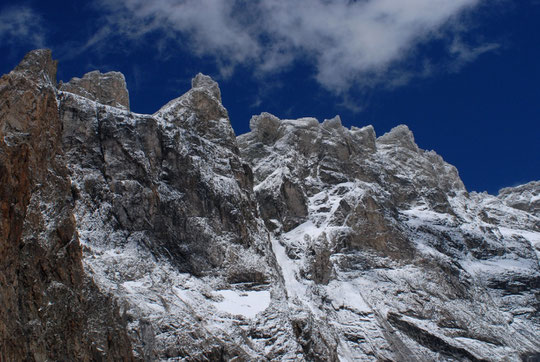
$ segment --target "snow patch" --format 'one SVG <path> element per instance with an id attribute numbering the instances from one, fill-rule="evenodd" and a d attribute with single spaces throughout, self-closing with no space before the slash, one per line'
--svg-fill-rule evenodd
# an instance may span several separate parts
<path id="1" fill-rule="evenodd" d="M 245 291 L 225 290 L 221 290 L 216 293 L 223 297 L 223 300 L 219 302 L 215 302 L 214 304 L 218 310 L 235 315 L 241 315 L 247 318 L 254 318 L 259 313 L 265 310 L 269 305 L 271 300 L 269 291 Z"/>

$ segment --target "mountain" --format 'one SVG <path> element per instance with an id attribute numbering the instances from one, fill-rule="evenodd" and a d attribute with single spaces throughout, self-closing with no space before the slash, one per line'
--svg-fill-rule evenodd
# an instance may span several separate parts
<path id="1" fill-rule="evenodd" d="M 98 360 L 105 356 L 110 360 L 132 360 L 131 344 L 126 333 L 126 324 L 120 316 L 116 302 L 109 293 L 103 293 L 83 268 L 83 259 L 74 212 L 70 176 L 62 144 L 62 125 L 59 115 L 58 91 L 56 87 L 56 63 L 52 60 L 50 51 L 38 50 L 28 54 L 14 70 L 0 79 L 0 306 L 0 361 L 45 360 Z"/>
<path id="2" fill-rule="evenodd" d="M 536 360 L 540 358 L 540 249 L 539 182 L 503 189 L 498 196 L 467 192 L 456 169 L 434 152 L 419 149 L 410 130 L 402 125 L 377 138 L 373 126 L 344 128 L 339 117 L 321 123 L 312 117 L 285 121 L 265 112 L 250 119 L 251 133 L 235 137 L 217 82 L 200 73 L 192 80 L 192 88 L 151 115 L 131 113 L 125 79 L 120 72 L 93 72 L 56 85 L 56 64 L 47 50 L 37 50 L 28 54 L 17 68 L 0 79 L 0 218 L 1 222 L 0 273 L 0 360 L 240 360 L 318 360 L 323 361 Z"/>

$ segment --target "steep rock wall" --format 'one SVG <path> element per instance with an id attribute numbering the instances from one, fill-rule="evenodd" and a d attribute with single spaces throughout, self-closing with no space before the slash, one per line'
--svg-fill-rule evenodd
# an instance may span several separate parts
<path id="1" fill-rule="evenodd" d="M 0 79 L 0 306 L 0 355 L 5 361 L 26 360 L 128 360 L 132 359 L 131 346 L 125 331 L 125 326 L 112 299 L 102 294 L 84 272 L 81 261 L 82 257 L 73 210 L 71 184 L 62 149 L 62 125 L 59 118 L 56 94 L 56 62 L 52 60 L 50 51 L 38 50 L 28 54 L 14 71 Z"/>

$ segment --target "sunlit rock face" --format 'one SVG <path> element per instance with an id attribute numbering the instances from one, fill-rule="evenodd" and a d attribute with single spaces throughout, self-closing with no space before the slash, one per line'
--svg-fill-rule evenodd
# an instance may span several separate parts
<path id="1" fill-rule="evenodd" d="M 106 105 L 129 110 L 129 96 L 124 77 L 122 73 L 116 72 L 110 72 L 102 74 L 98 71 L 93 71 L 84 75 L 83 78 L 73 78 L 69 82 L 58 85 L 61 91 L 73 93 Z"/>
<path id="2" fill-rule="evenodd" d="M 502 188 L 499 193 L 498 198 L 504 201 L 508 206 L 531 213 L 536 216 L 540 216 L 540 181 L 533 181 L 526 184 L 515 187 Z M 540 228 L 539 224 L 537 228 Z"/>
<path id="3" fill-rule="evenodd" d="M 153 115 L 139 115 L 64 91 L 60 93 L 60 116 L 64 126 L 63 138 L 73 186 L 76 194 L 75 210 L 81 241 L 86 246 L 87 264 L 98 283 L 125 302 L 129 322 L 129 331 L 134 340 L 136 356 L 146 359 L 181 357 L 217 359 L 239 357 L 247 359 L 260 353 L 260 349 L 253 350 L 239 340 L 245 332 L 240 328 L 209 328 L 210 323 L 233 325 L 237 320 L 216 315 L 216 306 L 232 294 L 254 291 L 269 296 L 261 311 L 270 306 L 270 293 L 274 294 L 275 304 L 284 303 L 268 233 L 258 215 L 252 191 L 253 181 L 251 170 L 240 157 L 234 133 L 230 125 L 227 112 L 221 103 L 218 84 L 206 76 L 197 75 L 190 91 L 165 105 Z M 293 342 L 291 327 L 284 322 L 280 332 L 285 346 Z M 228 290 L 224 298 L 217 290 Z"/>
<path id="4" fill-rule="evenodd" d="M 498 198 L 485 194 L 467 193 L 456 169 L 434 152 L 419 149 L 410 130 L 400 125 L 377 139 L 371 126 L 347 129 L 342 126 L 339 117 L 320 123 L 313 119 L 281 120 L 271 114 L 264 113 L 251 119 L 251 133 L 238 137 L 241 154 L 253 169 L 256 195 L 261 212 L 272 235 L 276 257 L 282 268 L 289 300 L 312 315 L 314 325 L 326 325 L 335 338 L 336 353 L 344 360 L 513 360 L 535 358 L 539 344 L 538 303 L 540 280 L 538 257 L 540 242 L 535 204 L 538 195 L 537 182 L 502 191 Z M 284 185 L 294 189 L 294 197 L 288 196 Z"/>
<path id="5" fill-rule="evenodd" d="M 540 349 L 539 294 L 540 220 L 538 216 L 538 182 L 501 190 L 499 197 L 467 192 L 455 169 L 434 152 L 419 149 L 409 128 L 402 125 L 377 138 L 373 126 L 344 128 L 339 117 L 321 122 L 311 117 L 285 121 L 266 112 L 250 119 L 251 133 L 235 137 L 217 82 L 200 73 L 193 78 L 192 88 L 151 115 L 129 112 L 129 98 L 123 74 L 92 72 L 56 87 L 56 66 L 47 51 L 35 51 L 0 82 L 0 162 L 2 239 L 0 258 L 0 303 L 8 307 L 0 310 L 0 349 L 6 360 L 33 359 L 110 360 L 318 360 L 323 361 L 396 360 L 535 360 Z"/>

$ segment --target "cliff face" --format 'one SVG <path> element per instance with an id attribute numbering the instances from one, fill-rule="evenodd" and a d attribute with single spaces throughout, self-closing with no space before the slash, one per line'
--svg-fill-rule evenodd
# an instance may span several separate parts
<path id="1" fill-rule="evenodd" d="M 434 152 L 419 149 L 410 130 L 402 125 L 377 139 L 373 127 L 344 129 L 339 117 L 319 123 L 316 119 L 282 120 L 267 113 L 251 118 L 251 133 L 235 137 L 217 83 L 200 73 L 193 80 L 191 90 L 151 115 L 131 113 L 124 77 L 119 73 L 91 73 L 55 87 L 56 66 L 47 51 L 34 51 L 0 81 L 0 173 L 1 187 L 0 304 L 8 306 L 0 310 L 0 352 L 3 359 L 53 359 L 231 360 L 534 360 L 540 348 L 539 291 L 540 220 L 537 212 L 538 182 L 503 190 L 498 197 L 467 192 L 455 169 Z"/>
<path id="2" fill-rule="evenodd" d="M 244 343 L 224 332 L 208 330 L 213 308 L 219 297 L 212 292 L 233 285 L 255 291 L 266 298 L 278 278 L 267 232 L 257 214 L 257 209 L 252 193 L 252 177 L 250 169 L 241 160 L 226 110 L 221 104 L 218 85 L 207 77 L 200 75 L 193 80 L 193 88 L 183 96 L 170 102 L 153 115 L 139 115 L 94 101 L 65 91 L 61 93 L 60 116 L 64 126 L 63 141 L 76 197 L 75 212 L 81 241 L 85 247 L 87 269 L 103 288 L 112 292 L 124 302 L 137 357 L 148 359 L 180 356 L 212 360 L 237 356 L 247 358 Z"/>
<path id="3" fill-rule="evenodd" d="M 100 292 L 83 271 L 81 251 L 73 212 L 71 184 L 62 149 L 62 125 L 59 118 L 56 94 L 56 64 L 48 51 L 36 51 L 27 55 L 18 67 L 0 80 L 0 236 L 0 352 L 3 360 L 60 360 L 67 357 L 87 361 L 98 359 L 131 360 L 131 347 L 113 300 Z"/>

